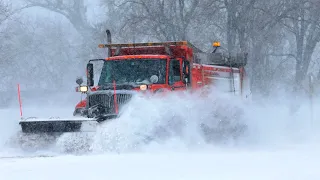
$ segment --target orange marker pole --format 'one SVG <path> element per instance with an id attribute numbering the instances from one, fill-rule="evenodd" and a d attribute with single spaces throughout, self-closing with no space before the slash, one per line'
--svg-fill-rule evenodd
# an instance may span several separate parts
<path id="1" fill-rule="evenodd" d="M 114 89 L 114 102 L 116 114 L 118 114 L 118 107 L 116 93 L 116 84 L 114 79 L 113 83 Z"/>
<path id="2" fill-rule="evenodd" d="M 16 85 L 18 86 L 18 97 L 20 109 L 20 112 L 21 120 L 23 115 L 22 110 L 22 104 L 21 97 L 20 84 Z"/>

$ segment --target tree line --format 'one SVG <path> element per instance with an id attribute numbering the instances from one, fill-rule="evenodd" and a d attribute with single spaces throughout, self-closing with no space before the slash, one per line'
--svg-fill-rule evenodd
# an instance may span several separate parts
<path id="1" fill-rule="evenodd" d="M 320 70 L 318 54 L 320 35 L 320 15 L 318 11 L 320 7 L 320 1 L 316 0 L 179 0 L 95 0 L 97 11 L 92 10 L 92 1 L 78 0 L 22 0 L 16 5 L 9 1 L 0 0 L 0 7 L 1 71 L 1 82 L 10 85 L 14 81 L 34 82 L 36 88 L 60 87 L 70 85 L 78 74 L 84 74 L 84 65 L 89 58 L 103 57 L 106 53 L 97 48 L 97 44 L 106 42 L 105 31 L 108 27 L 112 32 L 114 42 L 178 41 L 187 40 L 205 51 L 210 51 L 212 41 L 220 41 L 222 46 L 231 53 L 244 52 L 249 53 L 249 63 L 247 67 L 251 80 L 252 93 L 270 95 L 279 90 L 288 91 L 299 94 L 307 93 L 306 84 L 308 75 L 312 73 L 316 78 L 320 79 Z M 50 13 L 53 17 L 31 16 L 29 12 L 38 11 L 39 9 L 43 14 Z M 97 12 L 93 16 L 89 17 L 87 12 Z"/>

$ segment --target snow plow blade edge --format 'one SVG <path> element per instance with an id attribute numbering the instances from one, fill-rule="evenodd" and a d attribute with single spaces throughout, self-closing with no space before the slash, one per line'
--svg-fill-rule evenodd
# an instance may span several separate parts
<path id="1" fill-rule="evenodd" d="M 96 122 L 96 120 L 94 119 L 28 119 L 24 120 L 21 120 L 19 123 L 23 132 L 26 133 L 47 133 L 62 132 L 60 133 L 67 132 L 79 132 L 81 129 L 83 121 L 84 122 Z"/>

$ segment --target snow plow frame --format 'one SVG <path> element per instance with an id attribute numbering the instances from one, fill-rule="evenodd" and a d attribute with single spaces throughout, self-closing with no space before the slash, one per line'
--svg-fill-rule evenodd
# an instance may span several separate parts
<path id="1" fill-rule="evenodd" d="M 79 119 L 81 118 L 75 119 L 70 118 L 68 119 L 53 118 L 45 119 L 38 118 L 30 117 L 32 118 L 28 118 L 22 119 L 20 120 L 19 125 L 21 126 L 22 132 L 27 133 L 53 133 L 74 132 L 79 132 L 81 129 L 83 121 L 84 122 L 98 122 L 94 119 L 89 119 L 91 118 L 85 119 Z"/>

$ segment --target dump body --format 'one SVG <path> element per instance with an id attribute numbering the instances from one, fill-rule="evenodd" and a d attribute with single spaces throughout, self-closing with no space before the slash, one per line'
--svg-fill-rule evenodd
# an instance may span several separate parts
<path id="1" fill-rule="evenodd" d="M 229 92 L 236 95 L 242 96 L 244 91 L 244 84 L 246 77 L 245 70 L 242 68 L 237 68 L 220 66 L 210 65 L 194 64 L 193 67 L 192 71 L 193 77 L 192 79 L 193 83 L 193 89 L 200 89 L 206 87 L 212 87 L 216 90 L 222 92 Z"/>

